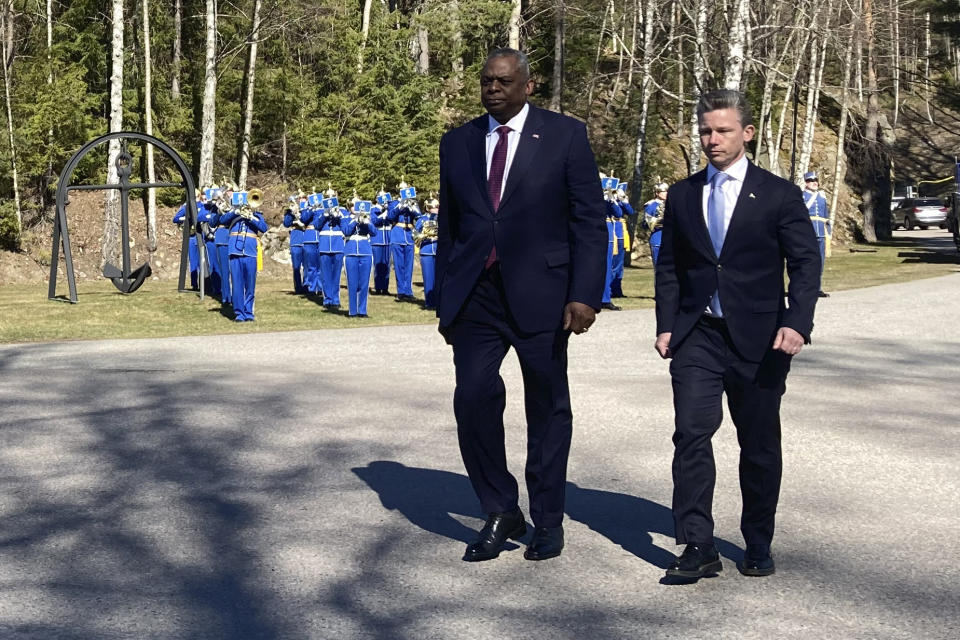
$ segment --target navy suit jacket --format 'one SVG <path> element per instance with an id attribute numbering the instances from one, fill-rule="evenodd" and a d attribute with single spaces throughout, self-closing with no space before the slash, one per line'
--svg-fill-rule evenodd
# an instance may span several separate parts
<path id="1" fill-rule="evenodd" d="M 584 125 L 575 119 L 531 106 L 508 174 L 499 209 L 495 212 L 487 192 L 486 145 L 489 118 L 486 114 L 444 134 L 440 144 L 440 201 L 436 271 L 439 322 L 441 330 L 453 323 L 479 277 L 495 244 L 509 312 L 521 331 L 529 333 L 556 330 L 562 325 L 563 308 L 573 300 L 600 309 L 606 265 L 607 234 L 603 196 L 597 168 Z"/>
<path id="2" fill-rule="evenodd" d="M 704 218 L 702 194 L 706 179 L 705 169 L 673 185 L 668 192 L 660 251 L 656 268 L 656 303 L 657 333 L 671 332 L 670 349 L 675 350 L 689 333 L 702 314 L 717 289 L 724 317 L 735 347 L 746 360 L 759 362 L 770 347 L 780 326 L 791 327 L 809 342 L 820 283 L 821 261 L 817 241 L 799 187 L 750 163 L 719 256 L 715 253 Z M 789 277 L 788 306 L 784 302 L 784 263 Z"/>

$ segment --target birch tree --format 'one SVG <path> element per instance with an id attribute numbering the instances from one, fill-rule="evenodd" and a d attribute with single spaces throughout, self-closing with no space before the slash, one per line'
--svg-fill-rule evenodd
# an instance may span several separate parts
<path id="1" fill-rule="evenodd" d="M 240 189 L 245 189 L 249 163 L 254 103 L 255 74 L 260 25 L 261 0 L 254 0 L 251 32 L 249 42 L 248 58 L 245 74 L 246 81 L 244 86 L 245 102 L 241 140 L 238 156 L 238 167 L 237 182 Z M 367 13 L 366 18 L 369 22 L 369 0 L 367 0 Z M 363 53 L 361 48 L 361 68 Z"/>
<path id="2" fill-rule="evenodd" d="M 728 39 L 724 86 L 727 89 L 739 90 L 742 83 L 745 59 L 745 49 L 747 38 L 747 32 L 749 28 L 750 8 L 749 0 L 736 0 L 736 10 L 732 18 Z"/>
<path id="3" fill-rule="evenodd" d="M 174 102 L 178 102 L 180 98 L 180 82 L 179 78 L 180 74 L 182 37 L 182 9 L 181 0 L 174 0 L 174 17 L 173 15 L 174 33 L 171 69 L 171 96 Z"/>
<path id="4" fill-rule="evenodd" d="M 361 40 L 358 53 L 357 72 L 362 74 L 363 68 L 364 52 L 369 34 L 371 13 L 372 0 L 363 0 L 362 16 L 361 23 Z M 255 7 L 255 14 L 259 14 L 259 7 Z M 257 0 L 257 4 L 259 5 L 259 0 Z"/>
<path id="5" fill-rule="evenodd" d="M 640 191 L 643 183 L 645 163 L 645 155 L 647 151 L 647 124 L 652 82 L 652 66 L 654 54 L 653 29 L 655 0 L 645 0 L 643 43 L 643 52 L 641 82 L 641 109 L 636 142 L 632 182 L 635 191 Z"/>
<path id="6" fill-rule="evenodd" d="M 144 114 L 145 134 L 153 136 L 152 78 L 151 37 L 149 15 L 149 0 L 142 0 L 142 11 L 144 54 Z M 151 188 L 147 190 L 147 207 L 146 211 L 148 248 L 152 252 L 157 250 L 156 221 L 156 190 Z M 145 148 L 147 168 L 147 180 L 152 183 L 156 181 L 154 162 L 153 144 L 145 144 Z"/>
<path id="7" fill-rule="evenodd" d="M 19 193 L 16 145 L 15 143 L 11 101 L 11 74 L 14 57 L 14 19 L 13 0 L 2 0 L 0 8 L 0 31 L 2 63 L 8 139 L 11 162 L 11 171 L 15 210 L 15 245 L 19 247 L 22 230 L 22 213 Z"/>
<path id="8" fill-rule="evenodd" d="M 696 103 L 704 89 L 703 85 L 706 72 L 706 49 L 707 0 L 696 0 L 695 35 L 692 66 L 693 66 L 693 98 Z M 695 108 L 691 110 L 690 125 L 688 163 L 688 173 L 692 174 L 697 171 L 700 162 L 701 154 L 698 117 Z"/>
<path id="9" fill-rule="evenodd" d="M 554 52 L 551 91 L 550 110 L 562 113 L 563 70 L 564 64 L 564 38 L 565 0 L 555 0 L 554 5 Z"/>
<path id="10" fill-rule="evenodd" d="M 123 0 L 112 0 L 112 47 L 110 71 L 110 112 L 109 129 L 110 133 L 123 131 L 123 102 L 122 98 L 124 54 L 124 13 Z M 120 253 L 120 226 L 119 193 L 116 189 L 106 190 L 106 207 L 104 231 L 102 236 L 101 269 L 108 262 L 117 263 Z M 114 139 L 109 142 L 107 166 L 107 184 L 116 184 L 119 178 L 116 162 L 121 150 L 120 140 Z"/>
<path id="11" fill-rule="evenodd" d="M 511 13 L 509 23 L 509 33 L 508 46 L 513 49 L 520 50 L 520 30 L 522 15 L 522 4 L 521 0 L 511 0 Z"/>
<path id="12" fill-rule="evenodd" d="M 216 27 L 217 23 L 216 0 L 206 0 L 205 29 L 205 60 L 204 89 L 202 107 L 201 140 L 198 181 L 201 188 L 213 184 L 213 159 L 215 146 L 216 100 L 217 77 L 216 72 Z"/>

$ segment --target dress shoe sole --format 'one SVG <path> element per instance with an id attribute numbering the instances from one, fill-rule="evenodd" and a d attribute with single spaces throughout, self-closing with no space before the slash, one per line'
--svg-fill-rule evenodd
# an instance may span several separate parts
<path id="1" fill-rule="evenodd" d="M 775 573 L 775 565 L 768 568 L 752 568 L 739 564 L 737 566 L 738 570 L 742 575 L 750 577 L 763 577 L 771 575 Z"/>
<path id="2" fill-rule="evenodd" d="M 528 548 L 524 553 L 523 557 L 527 560 L 534 561 L 540 561 L 550 559 L 561 555 L 562 550 L 558 550 L 545 554 L 533 553 L 532 554 Z"/>
<path id="3" fill-rule="evenodd" d="M 666 574 L 669 577 L 675 577 L 692 579 L 696 579 L 717 574 L 723 570 L 722 562 L 719 560 L 701 566 L 694 570 L 667 569 Z"/>
<path id="4" fill-rule="evenodd" d="M 468 562 L 477 562 L 491 560 L 497 558 L 503 549 L 501 548 L 489 553 L 478 553 L 470 554 L 468 553 L 463 556 L 462 560 Z M 525 521 L 521 525 L 507 535 L 507 539 L 518 539 L 524 536 L 527 530 Z"/>

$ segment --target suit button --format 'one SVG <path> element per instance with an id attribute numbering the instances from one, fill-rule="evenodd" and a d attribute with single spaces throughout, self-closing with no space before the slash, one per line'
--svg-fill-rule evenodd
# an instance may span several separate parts
<path id="1" fill-rule="evenodd" d="M 717 267 L 717 271 L 722 271 L 723 269 L 722 264 L 718 264 Z"/>

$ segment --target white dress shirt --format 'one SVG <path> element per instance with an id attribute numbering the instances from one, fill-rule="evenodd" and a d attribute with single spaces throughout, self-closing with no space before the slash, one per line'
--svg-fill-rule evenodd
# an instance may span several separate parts
<path id="1" fill-rule="evenodd" d="M 724 238 L 729 227 L 730 221 L 742 188 L 749 163 L 745 155 L 727 168 L 724 172 L 728 177 L 719 187 L 724 197 L 723 224 Z M 708 163 L 707 170 L 707 180 L 702 193 L 702 207 L 705 225 L 710 229 L 709 212 L 709 202 L 713 178 L 720 170 Z M 723 317 L 722 308 L 719 298 L 719 291 L 715 291 L 704 313 L 716 317 Z"/>
<path id="2" fill-rule="evenodd" d="M 529 103 L 525 103 L 520 112 L 506 123 L 512 130 L 508 134 L 508 145 L 504 173 L 501 185 L 501 198 L 507 181 L 511 165 L 517 149 L 524 124 L 530 109 Z M 499 139 L 499 134 L 495 131 L 501 124 L 488 114 L 488 132 L 486 136 L 486 174 L 488 178 L 495 148 Z"/>

